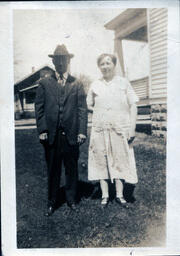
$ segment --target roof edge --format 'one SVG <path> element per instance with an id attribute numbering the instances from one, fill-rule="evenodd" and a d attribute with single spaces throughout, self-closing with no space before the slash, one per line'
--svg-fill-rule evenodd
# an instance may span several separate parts
<path id="1" fill-rule="evenodd" d="M 127 12 L 128 9 L 123 10 L 118 16 L 117 16 L 110 21 L 104 25 L 105 28 L 109 30 L 114 30 L 115 26 L 116 26 L 117 22 L 122 15 L 126 12 Z"/>
<path id="2" fill-rule="evenodd" d="M 133 18 L 133 16 L 135 16 L 146 10 L 146 8 L 129 8 L 124 10 L 120 13 L 120 14 L 110 21 L 104 25 L 105 28 L 109 30 L 115 30 L 118 26 L 127 22 L 128 22 L 129 19 Z"/>
<path id="3" fill-rule="evenodd" d="M 25 76 L 21 79 L 17 81 L 14 85 L 15 86 L 20 83 L 24 80 L 31 76 L 35 74 L 41 70 L 47 67 L 48 68 L 52 70 L 53 70 L 52 66 L 51 68 L 50 65 L 46 64 L 42 66 L 33 72 Z"/>

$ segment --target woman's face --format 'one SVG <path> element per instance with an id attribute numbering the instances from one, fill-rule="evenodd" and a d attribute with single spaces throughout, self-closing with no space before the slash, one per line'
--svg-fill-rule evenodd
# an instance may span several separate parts
<path id="1" fill-rule="evenodd" d="M 107 56 L 105 57 L 100 61 L 99 66 L 100 69 L 103 75 L 103 77 L 108 79 L 109 78 L 113 77 L 115 68 L 114 62 L 113 64 L 111 57 Z"/>

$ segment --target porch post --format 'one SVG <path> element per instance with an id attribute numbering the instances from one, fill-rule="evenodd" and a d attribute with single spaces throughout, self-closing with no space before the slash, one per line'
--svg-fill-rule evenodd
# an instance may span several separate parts
<path id="1" fill-rule="evenodd" d="M 122 40 L 117 38 L 116 40 L 115 38 L 114 45 L 115 53 L 117 54 L 119 61 L 121 70 L 121 74 L 124 78 L 125 74 L 124 61 L 123 55 Z"/>
<path id="2" fill-rule="evenodd" d="M 24 111 L 24 93 L 23 92 L 19 92 L 19 96 L 21 107 L 23 113 Z"/>
<path id="3" fill-rule="evenodd" d="M 150 15 L 148 7 L 146 13 L 148 14 L 146 15 L 147 19 L 147 34 L 149 53 L 149 72 L 148 87 L 148 96 L 150 100 L 152 96 L 152 92 L 151 88 L 152 88 L 151 82 L 152 84 L 151 73 L 151 56 L 150 45 L 151 41 L 150 34 Z"/>
<path id="4" fill-rule="evenodd" d="M 25 93 L 23 91 L 23 102 L 24 110 L 26 110 L 26 102 Z"/>

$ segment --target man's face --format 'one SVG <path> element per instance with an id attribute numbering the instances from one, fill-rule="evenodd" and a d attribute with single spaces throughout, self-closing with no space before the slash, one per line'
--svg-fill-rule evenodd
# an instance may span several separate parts
<path id="1" fill-rule="evenodd" d="M 66 72 L 68 67 L 69 61 L 70 63 L 70 58 L 67 56 L 55 56 L 52 61 L 53 61 L 53 63 L 57 72 L 60 74 L 62 74 Z"/>

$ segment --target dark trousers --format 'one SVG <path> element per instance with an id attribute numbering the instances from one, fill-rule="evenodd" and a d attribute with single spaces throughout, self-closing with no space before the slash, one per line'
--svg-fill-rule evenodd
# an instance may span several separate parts
<path id="1" fill-rule="evenodd" d="M 62 130 L 58 130 L 56 135 L 55 142 L 53 145 L 44 144 L 45 151 L 45 155 L 48 169 L 48 206 L 55 206 L 56 201 L 57 197 L 57 193 L 59 189 L 60 183 L 61 174 L 62 166 L 62 162 L 64 163 L 65 171 L 65 181 L 66 183 L 65 188 L 66 200 L 68 204 L 72 204 L 76 200 L 76 196 L 78 177 L 78 165 L 79 149 L 78 145 L 72 146 L 68 143 L 66 136 Z"/>

